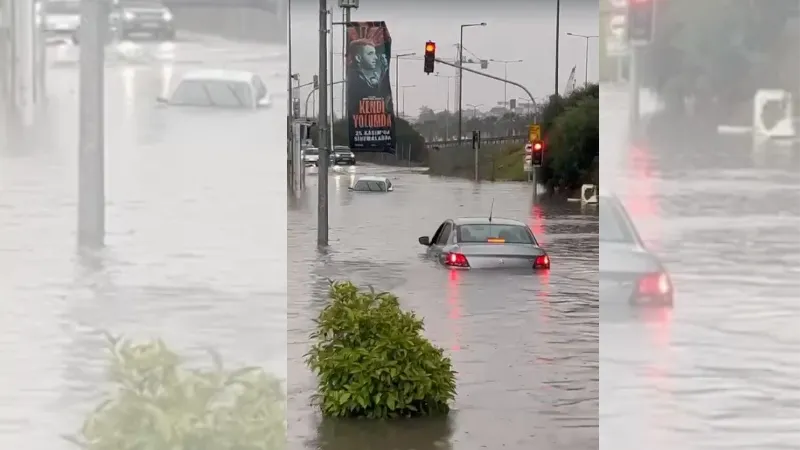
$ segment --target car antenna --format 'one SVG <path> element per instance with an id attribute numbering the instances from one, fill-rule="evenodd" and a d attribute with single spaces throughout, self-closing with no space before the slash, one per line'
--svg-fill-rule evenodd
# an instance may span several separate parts
<path id="1" fill-rule="evenodd" d="M 491 203 L 489 217 L 488 219 L 491 224 L 493 214 L 493 210 L 494 198 L 493 198 Z"/>

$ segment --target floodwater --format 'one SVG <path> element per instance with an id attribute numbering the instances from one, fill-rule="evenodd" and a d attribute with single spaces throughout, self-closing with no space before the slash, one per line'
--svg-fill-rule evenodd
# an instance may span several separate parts
<path id="1" fill-rule="evenodd" d="M 106 96 L 108 233 L 106 252 L 79 259 L 75 250 L 78 80 L 75 48 L 51 49 L 55 64 L 49 75 L 50 101 L 45 124 L 27 143 L 0 153 L 0 378 L 0 448 L 75 448 L 59 436 L 76 431 L 103 391 L 105 351 L 101 330 L 138 339 L 163 338 L 167 344 L 193 358 L 207 358 L 206 348 L 215 348 L 230 367 L 260 364 L 283 378 L 286 368 L 286 298 L 285 221 L 280 219 L 286 209 L 284 174 L 285 112 L 281 98 L 285 60 L 283 46 L 244 46 L 211 40 L 178 42 L 174 47 L 148 44 L 128 48 L 124 57 L 110 55 L 107 70 Z M 157 108 L 154 101 L 173 79 L 189 68 L 221 66 L 252 69 L 264 75 L 271 90 L 277 92 L 275 109 L 255 112 L 189 111 Z"/>
<path id="2" fill-rule="evenodd" d="M 533 204 L 531 186 L 517 183 L 474 184 L 468 181 L 430 177 L 415 169 L 366 165 L 356 166 L 354 173 L 338 171 L 330 175 L 330 250 L 321 256 L 316 250 L 316 175 L 309 176 L 307 190 L 297 198 L 290 198 L 289 225 L 289 417 L 290 449 L 365 450 L 369 449 L 404 450 L 446 449 L 467 450 L 488 448 L 529 449 L 591 448 L 597 443 L 598 259 L 598 224 L 596 210 L 575 204 Z M 425 318 L 427 336 L 451 356 L 458 375 L 458 396 L 449 419 L 404 421 L 383 423 L 320 421 L 308 402 L 316 382 L 303 363 L 313 319 L 325 304 L 329 279 L 348 280 L 398 294 L 402 305 Z M 423 259 L 417 237 L 432 234 L 445 218 L 488 214 L 494 199 L 494 216 L 524 219 L 551 254 L 553 264 L 549 274 L 521 275 L 451 272 Z M 396 191 L 386 194 L 351 193 L 346 187 L 360 174 L 382 174 L 391 178 Z"/>
<path id="3" fill-rule="evenodd" d="M 622 323 L 601 323 L 600 378 L 601 449 L 678 449 L 799 449 L 800 433 L 794 420 L 800 416 L 800 395 L 795 387 L 800 371 L 800 335 L 797 330 L 800 259 L 800 158 L 795 150 L 772 147 L 754 153 L 747 139 L 698 135 L 689 124 L 662 126 L 658 137 L 634 146 L 625 144 L 625 94 L 607 91 L 603 98 L 602 131 L 603 183 L 621 195 L 644 238 L 664 259 L 672 274 L 677 294 L 673 312 L 664 311 L 645 320 Z M 645 97 L 642 103 L 651 108 L 653 103 Z"/>

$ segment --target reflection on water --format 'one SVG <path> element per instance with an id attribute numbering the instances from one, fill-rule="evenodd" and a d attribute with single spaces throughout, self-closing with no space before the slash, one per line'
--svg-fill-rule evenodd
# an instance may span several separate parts
<path id="1" fill-rule="evenodd" d="M 653 449 L 799 448 L 800 434 L 792 419 L 800 416 L 800 396 L 793 387 L 800 372 L 800 360 L 795 349 L 800 345 L 800 334 L 796 333 L 800 264 L 800 240 L 796 237 L 800 224 L 800 178 L 797 171 L 798 153 L 772 147 L 756 152 L 736 139 L 682 136 L 681 145 L 674 145 L 674 139 L 660 139 L 630 147 L 620 139 L 608 141 L 604 132 L 605 150 L 618 155 L 616 188 L 648 244 L 659 251 L 671 271 L 676 293 L 674 310 L 643 311 L 621 323 L 602 323 L 601 358 L 602 423 L 601 448 L 624 450 L 641 448 L 643 442 Z"/>
<path id="2" fill-rule="evenodd" d="M 598 228 L 596 210 L 582 210 L 579 204 L 532 204 L 531 186 L 519 184 L 473 184 L 467 181 L 430 178 L 417 170 L 358 165 L 357 174 L 388 175 L 396 191 L 378 194 L 347 191 L 352 179 L 350 174 L 331 174 L 330 201 L 331 248 L 321 256 L 315 249 L 316 227 L 316 175 L 308 177 L 308 190 L 290 201 L 289 225 L 290 299 L 289 309 L 290 449 L 316 449 L 314 441 L 328 442 L 329 448 L 356 449 L 393 448 L 405 450 L 431 448 L 475 449 L 486 448 L 585 448 L 597 443 L 597 236 Z M 316 382 L 303 363 L 313 319 L 326 301 L 327 279 L 347 279 L 399 295 L 402 305 L 425 318 L 426 335 L 450 354 L 458 374 L 459 394 L 448 426 L 436 421 L 381 424 L 366 422 L 345 422 L 319 427 L 315 411 L 308 404 Z M 445 218 L 488 214 L 494 199 L 494 217 L 509 217 L 527 221 L 552 257 L 553 267 L 547 274 L 449 271 L 424 258 L 424 249 L 417 243 L 418 236 L 431 235 Z"/>

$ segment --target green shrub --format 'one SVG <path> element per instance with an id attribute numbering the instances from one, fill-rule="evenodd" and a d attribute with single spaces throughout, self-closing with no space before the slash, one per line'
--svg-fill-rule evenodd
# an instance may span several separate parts
<path id="1" fill-rule="evenodd" d="M 307 356 L 308 365 L 318 376 L 318 391 L 313 399 L 325 416 L 381 418 L 424 416 L 449 412 L 449 404 L 455 397 L 456 382 L 450 359 L 422 335 L 423 321 L 412 313 L 402 311 L 395 295 L 362 290 L 350 282 L 333 282 L 330 288 L 330 303 L 320 314 L 316 322 L 317 328 L 311 335 L 313 344 Z"/>
<path id="2" fill-rule="evenodd" d="M 187 369 L 183 367 L 179 356 L 170 350 L 160 341 L 134 344 L 127 340 L 109 338 L 111 358 L 110 373 L 115 389 L 86 420 L 79 434 L 66 438 L 86 450 L 270 450 L 285 448 L 286 440 L 285 397 L 282 382 L 258 368 L 243 368 L 231 371 L 225 369 L 220 358 L 212 354 L 214 370 Z"/>

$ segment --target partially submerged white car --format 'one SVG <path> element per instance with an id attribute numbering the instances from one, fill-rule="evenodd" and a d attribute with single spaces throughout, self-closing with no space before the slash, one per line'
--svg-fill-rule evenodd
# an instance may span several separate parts
<path id="1" fill-rule="evenodd" d="M 352 191 L 363 192 L 393 192 L 393 187 L 391 182 L 387 177 L 371 176 L 363 176 L 356 180 L 348 189 Z"/>
<path id="2" fill-rule="evenodd" d="M 157 102 L 170 106 L 223 108 L 230 109 L 256 109 L 271 106 L 271 100 L 265 84 L 257 74 L 248 71 L 230 70 L 196 70 L 185 73 L 168 98 L 158 97 Z"/>

